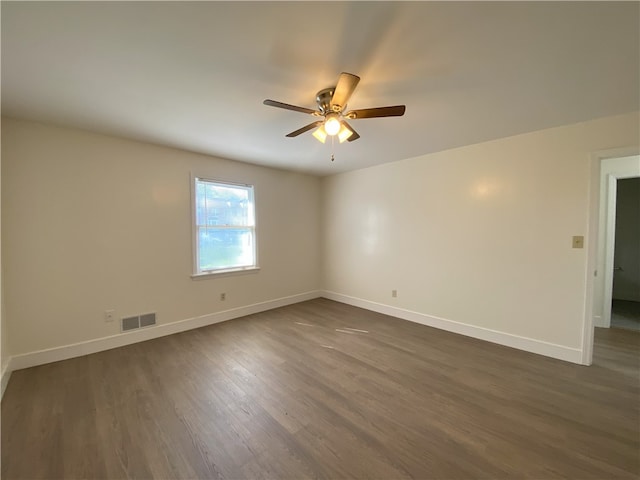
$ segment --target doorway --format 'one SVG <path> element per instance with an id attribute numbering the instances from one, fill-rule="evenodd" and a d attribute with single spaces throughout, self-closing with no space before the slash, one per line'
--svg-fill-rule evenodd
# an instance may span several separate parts
<path id="1" fill-rule="evenodd" d="M 583 329 L 582 354 L 582 365 L 592 365 L 595 327 L 600 327 L 599 332 L 608 332 L 611 324 L 611 308 L 613 296 L 615 230 L 615 221 L 618 180 L 640 177 L 640 157 L 637 147 L 598 153 L 592 155 L 590 219 L 589 223 L 587 271 L 591 273 L 587 277 L 587 291 Z M 624 332 L 615 328 L 613 331 Z"/>
<path id="2" fill-rule="evenodd" d="M 622 178 L 617 180 L 616 191 L 615 221 L 612 293 L 610 327 L 631 330 L 640 331 L 640 177 L 633 178 Z"/>

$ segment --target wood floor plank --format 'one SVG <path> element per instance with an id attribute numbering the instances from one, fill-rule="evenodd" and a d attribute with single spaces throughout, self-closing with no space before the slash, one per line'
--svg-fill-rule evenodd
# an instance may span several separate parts
<path id="1" fill-rule="evenodd" d="M 217 478 L 221 479 L 392 478 L 552 478 L 599 479 L 640 477 L 640 332 L 596 329 L 593 367 L 583 367 L 438 330 L 321 298 L 196 330 L 70 360 L 14 372 L 2 402 L 2 479 L 101 478 Z"/>

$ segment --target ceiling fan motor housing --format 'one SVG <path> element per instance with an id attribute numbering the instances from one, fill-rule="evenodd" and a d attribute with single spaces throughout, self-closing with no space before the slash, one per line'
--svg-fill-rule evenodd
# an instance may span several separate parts
<path id="1" fill-rule="evenodd" d="M 331 106 L 331 101 L 334 95 L 335 87 L 331 87 L 320 90 L 316 96 L 316 101 L 321 112 L 324 114 L 328 113 L 332 111 Z"/>

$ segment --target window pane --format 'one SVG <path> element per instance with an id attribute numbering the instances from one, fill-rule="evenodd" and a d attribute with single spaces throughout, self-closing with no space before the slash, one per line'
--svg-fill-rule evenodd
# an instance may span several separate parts
<path id="1" fill-rule="evenodd" d="M 198 233 L 199 263 L 198 267 L 200 271 L 228 268 L 250 266 L 254 265 L 253 230 L 250 228 L 226 228 L 198 227 Z"/>
<path id="2" fill-rule="evenodd" d="M 251 189 L 246 187 L 238 186 L 226 186 L 204 181 L 198 180 L 196 184 L 196 225 L 244 226 L 253 226 L 252 201 Z"/>

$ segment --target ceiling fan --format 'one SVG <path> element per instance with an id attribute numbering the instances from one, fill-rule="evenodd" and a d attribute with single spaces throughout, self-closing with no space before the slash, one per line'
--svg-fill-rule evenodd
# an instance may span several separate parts
<path id="1" fill-rule="evenodd" d="M 351 73 L 342 72 L 335 87 L 331 87 L 320 90 L 316 96 L 317 110 L 292 105 L 268 99 L 264 100 L 265 105 L 306 113 L 318 117 L 324 117 L 286 135 L 288 137 L 294 137 L 318 127 L 312 135 L 324 144 L 327 137 L 337 135 L 340 142 L 357 140 L 360 136 L 347 121 L 356 119 L 400 116 L 404 115 L 406 107 L 402 105 L 382 107 L 345 111 L 347 104 L 361 78 Z"/>

